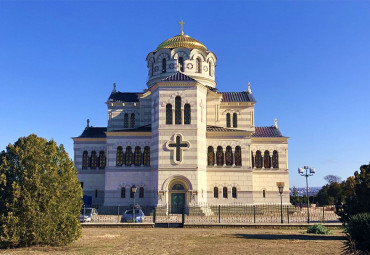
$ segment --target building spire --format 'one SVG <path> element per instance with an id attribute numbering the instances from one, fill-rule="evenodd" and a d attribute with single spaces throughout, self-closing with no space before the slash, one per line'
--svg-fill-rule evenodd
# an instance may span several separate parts
<path id="1" fill-rule="evenodd" d="M 277 118 L 275 118 L 274 123 L 275 128 L 278 129 Z"/>
<path id="2" fill-rule="evenodd" d="M 91 127 L 90 126 L 90 121 L 91 120 L 87 119 L 87 128 Z"/>
<path id="3" fill-rule="evenodd" d="M 248 82 L 248 93 L 251 94 L 252 94 L 251 87 L 250 86 L 250 82 Z"/>
<path id="4" fill-rule="evenodd" d="M 183 28 L 184 23 L 185 24 L 182 19 L 179 23 L 181 27 L 181 30 L 180 35 L 184 35 Z"/>
<path id="5" fill-rule="evenodd" d="M 113 83 L 113 88 L 112 93 L 116 93 L 116 83 Z"/>

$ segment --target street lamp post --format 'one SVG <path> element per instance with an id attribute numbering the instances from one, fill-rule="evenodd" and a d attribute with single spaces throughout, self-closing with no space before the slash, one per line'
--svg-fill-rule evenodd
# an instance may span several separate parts
<path id="1" fill-rule="evenodd" d="M 303 168 L 298 168 L 298 172 L 301 176 L 305 176 L 306 178 L 306 187 L 307 205 L 307 222 L 310 223 L 309 205 L 308 185 L 308 177 L 314 175 L 315 173 L 315 168 L 312 168 L 308 166 L 304 166 Z"/>
<path id="2" fill-rule="evenodd" d="M 280 194 L 281 200 L 281 223 L 283 223 L 283 217 L 282 202 L 282 197 L 284 186 L 281 184 L 279 184 L 278 189 Z"/>
<path id="3" fill-rule="evenodd" d="M 133 208 L 132 215 L 132 221 L 134 224 L 135 216 L 135 194 L 137 190 L 136 186 L 134 186 L 131 188 L 131 192 L 133 193 L 133 206 L 132 210 Z"/>

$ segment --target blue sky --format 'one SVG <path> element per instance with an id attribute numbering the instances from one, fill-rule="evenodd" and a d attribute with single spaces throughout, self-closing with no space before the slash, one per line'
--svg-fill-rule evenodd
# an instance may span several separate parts
<path id="1" fill-rule="evenodd" d="M 151 1 L 4 1 L 0 2 L 0 96 L 0 150 L 20 137 L 34 133 L 62 144 L 73 158 L 73 142 L 71 138 L 81 134 L 89 117 L 93 126 L 106 126 L 107 117 L 105 103 L 115 81 L 119 91 L 142 91 L 146 86 L 147 72 L 145 59 L 147 54 L 154 49 L 163 41 L 179 33 L 178 21 L 185 20 L 184 32 L 202 42 L 217 55 L 216 80 L 220 91 L 245 91 L 249 80 L 252 85 L 252 90 L 257 100 L 255 120 L 257 126 L 273 125 L 275 116 L 283 134 L 290 137 L 289 150 L 290 186 L 305 187 L 305 179 L 297 174 L 297 168 L 304 165 L 316 167 L 318 173 L 310 179 L 310 186 L 320 186 L 325 184 L 323 177 L 329 174 L 335 174 L 345 179 L 362 165 L 370 162 L 370 105 L 369 101 L 370 61 L 370 2 L 356 1 Z"/>

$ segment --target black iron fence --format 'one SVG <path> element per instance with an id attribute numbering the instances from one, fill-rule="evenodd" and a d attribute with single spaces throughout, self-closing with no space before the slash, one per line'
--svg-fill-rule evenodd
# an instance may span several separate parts
<path id="1" fill-rule="evenodd" d="M 227 204 L 223 205 L 203 204 L 193 204 L 185 207 L 168 204 L 165 205 L 151 206 L 144 206 L 140 207 L 145 215 L 144 222 L 165 223 L 192 223 L 196 224 L 231 223 L 248 223 L 252 224 L 257 223 L 303 223 L 307 222 L 308 216 L 308 211 L 306 206 L 302 205 L 301 206 L 273 204 L 250 205 L 242 204 Z M 93 205 L 91 206 L 98 209 L 99 214 L 93 218 L 93 222 L 100 222 L 113 223 L 120 222 L 122 214 L 127 210 L 131 210 L 132 206 L 103 206 Z M 336 210 L 335 206 L 325 206 L 319 207 L 313 206 L 309 208 L 310 222 L 316 222 L 329 223 L 340 222 Z"/>

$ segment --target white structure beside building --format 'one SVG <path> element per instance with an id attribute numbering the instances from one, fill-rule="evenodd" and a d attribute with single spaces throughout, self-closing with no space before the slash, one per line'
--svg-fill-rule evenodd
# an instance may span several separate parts
<path id="1" fill-rule="evenodd" d="M 275 125 L 266 127 L 255 127 L 254 107 L 256 103 L 249 84 L 247 91 L 237 92 L 220 92 L 216 89 L 215 70 L 217 59 L 214 53 L 210 51 L 200 42 L 186 35 L 181 30 L 181 34 L 166 40 L 147 56 L 148 77 L 147 88 L 142 92 L 134 93 L 118 92 L 115 83 L 113 90 L 106 103 L 108 110 L 108 127 L 93 127 L 88 124 L 81 136 L 74 138 L 74 160 L 79 173 L 79 179 L 83 187 L 84 194 L 92 197 L 93 203 L 107 206 L 132 204 L 131 186 L 137 187 L 135 198 L 140 205 L 158 205 L 167 204 L 179 206 L 202 203 L 217 204 L 226 204 L 241 203 L 249 204 L 280 203 L 280 197 L 276 183 L 284 183 L 283 203 L 289 203 L 289 184 L 287 150 L 288 146 L 288 138 L 282 135 L 275 120 Z"/>

